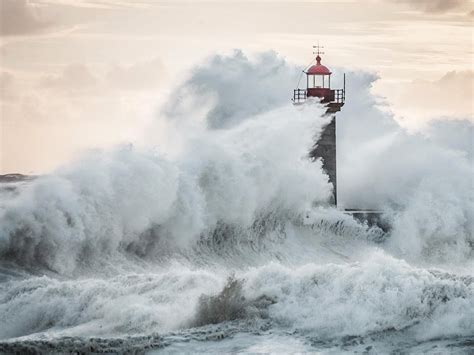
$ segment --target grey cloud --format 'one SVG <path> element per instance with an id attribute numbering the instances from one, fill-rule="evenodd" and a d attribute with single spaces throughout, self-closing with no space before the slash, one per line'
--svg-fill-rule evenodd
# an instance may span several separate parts
<path id="1" fill-rule="evenodd" d="M 403 120 L 409 126 L 413 123 L 418 126 L 425 124 L 431 120 L 441 118 L 448 119 L 463 118 L 473 120 L 474 114 L 472 106 L 472 102 L 474 83 L 474 71 L 470 70 L 464 71 L 452 71 L 448 72 L 438 79 L 434 80 L 423 80 L 419 79 L 409 82 L 387 84 L 384 91 L 388 102 L 399 120 Z"/>
<path id="2" fill-rule="evenodd" d="M 405 86 L 400 98 L 402 103 L 416 107 L 425 108 L 431 108 L 436 109 L 447 114 L 450 112 L 463 112 L 472 116 L 472 104 L 474 77 L 474 71 L 452 71 L 447 73 L 437 81 L 416 80 Z"/>
<path id="3" fill-rule="evenodd" d="M 15 79 L 12 73 L 5 71 L 0 73 L 0 99 L 4 101 L 9 100 L 13 100 L 17 98 L 17 96 L 15 88 Z"/>
<path id="4" fill-rule="evenodd" d="M 44 20 L 41 15 L 40 8 L 34 2 L 27 0 L 0 0 L 0 34 L 5 36 L 30 34 L 42 31 L 52 23 Z"/>
<path id="5" fill-rule="evenodd" d="M 67 94 L 95 94 L 104 90 L 116 89 L 123 90 L 153 90 L 161 85 L 165 76 L 165 71 L 163 63 L 160 59 L 156 59 L 127 66 L 120 66 L 116 65 L 110 68 L 105 77 L 94 75 L 86 65 L 82 64 L 71 64 L 65 67 L 61 73 L 45 75 L 39 82 L 39 86 L 46 89 L 57 90 Z"/>
<path id="6" fill-rule="evenodd" d="M 471 4 L 470 0 L 414 0 L 416 1 L 410 0 L 389 0 L 393 2 L 405 4 L 415 9 L 416 9 L 431 13 L 443 13 L 454 9 L 461 8 L 467 5 Z"/>
<path id="7" fill-rule="evenodd" d="M 474 82 L 474 71 L 468 71 L 451 71 L 447 73 L 441 78 L 435 82 L 434 81 L 435 85 L 443 87 L 447 86 L 452 89 L 466 88 L 466 89 L 470 90 L 469 96 L 472 96 L 472 85 Z"/>

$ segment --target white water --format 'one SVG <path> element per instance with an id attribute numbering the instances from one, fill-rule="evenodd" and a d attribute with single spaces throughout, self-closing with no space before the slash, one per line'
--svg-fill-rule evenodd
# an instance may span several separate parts
<path id="1" fill-rule="evenodd" d="M 44 349 L 48 345 L 59 351 L 102 349 L 110 351 L 151 348 L 157 351 L 267 352 L 272 351 L 430 351 L 435 348 L 468 353 L 474 338 L 473 186 L 472 149 L 469 140 L 452 139 L 473 127 L 466 121 L 435 123 L 424 134 L 408 135 L 387 115 L 378 110 L 368 88 L 374 77 L 360 72 L 348 75 L 350 99 L 338 117 L 340 199 L 347 207 L 382 207 L 392 225 L 392 232 L 380 239 L 380 231 L 360 224 L 341 212 L 324 205 L 331 188 L 319 164 L 307 161 L 306 152 L 326 121 L 317 102 L 295 107 L 286 100 L 297 70 L 269 53 L 252 62 L 238 52 L 232 57 L 211 59 L 209 64 L 196 68 L 187 84 L 179 89 L 178 99 L 170 100 L 159 119 L 169 138 L 152 152 L 122 146 L 108 152 L 92 152 L 51 174 L 22 186 L 14 193 L 0 192 L 0 250 L 2 261 L 0 292 L 0 339 L 12 349 Z"/>

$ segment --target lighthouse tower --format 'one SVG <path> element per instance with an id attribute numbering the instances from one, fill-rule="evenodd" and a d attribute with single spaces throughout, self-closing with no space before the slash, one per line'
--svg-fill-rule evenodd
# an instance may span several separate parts
<path id="1" fill-rule="evenodd" d="M 330 120 L 323 130 L 320 139 L 314 145 L 308 154 L 312 160 L 321 159 L 323 168 L 329 176 L 329 180 L 333 187 L 333 196 L 331 203 L 337 206 L 337 173 L 336 150 L 336 113 L 340 111 L 345 102 L 345 73 L 344 76 L 344 85 L 342 89 L 331 89 L 331 73 L 330 69 L 321 63 L 321 48 L 319 45 L 312 47 L 316 49 L 316 62 L 304 71 L 306 78 L 306 89 L 302 89 L 298 88 L 294 90 L 293 102 L 296 104 L 301 104 L 311 97 L 318 98 L 326 109 L 325 115 L 330 116 Z"/>

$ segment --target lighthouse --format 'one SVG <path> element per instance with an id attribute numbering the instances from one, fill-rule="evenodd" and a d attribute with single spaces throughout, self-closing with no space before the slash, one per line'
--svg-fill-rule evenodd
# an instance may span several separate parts
<path id="1" fill-rule="evenodd" d="M 336 130 L 336 113 L 340 111 L 345 101 L 345 73 L 342 80 L 344 84 L 342 89 L 331 89 L 331 77 L 332 73 L 330 69 L 321 63 L 322 59 L 320 55 L 324 54 L 321 50 L 322 46 L 313 46 L 316 56 L 314 64 L 303 71 L 306 77 L 306 88 L 302 89 L 298 88 L 294 90 L 293 100 L 294 104 L 302 104 L 309 98 L 313 97 L 319 99 L 320 103 L 326 108 L 325 115 L 329 116 L 329 123 L 324 127 L 320 138 L 310 150 L 309 155 L 312 160 L 321 159 L 323 168 L 329 177 L 329 181 L 333 186 L 333 195 L 330 202 L 337 207 L 337 174 L 336 145 L 337 141 Z"/>

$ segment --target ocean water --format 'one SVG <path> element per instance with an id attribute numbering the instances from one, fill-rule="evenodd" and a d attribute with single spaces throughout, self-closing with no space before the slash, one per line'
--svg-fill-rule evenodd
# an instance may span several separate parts
<path id="1" fill-rule="evenodd" d="M 474 351 L 474 256 L 473 217 L 474 204 L 472 152 L 462 141 L 429 137 L 405 133 L 389 115 L 377 109 L 368 88 L 374 79 L 368 74 L 352 73 L 352 81 L 360 95 L 341 112 L 339 161 L 341 198 L 347 207 L 376 207 L 382 209 L 390 231 L 363 223 L 326 204 L 332 188 L 319 162 L 309 162 L 307 152 L 328 120 L 317 102 L 297 107 L 289 105 L 279 90 L 270 90 L 293 75 L 296 70 L 270 53 L 253 63 L 239 52 L 230 57 L 219 57 L 196 69 L 189 81 L 200 89 L 193 92 L 188 85 L 182 88 L 192 100 L 170 101 L 164 112 L 168 140 L 153 150 L 127 146 L 91 152 L 51 173 L 23 182 L 0 183 L 0 352 L 39 353 L 261 353 L 391 353 L 468 354 Z M 228 85 L 261 95 L 262 100 L 248 102 L 222 94 L 220 86 Z M 246 83 L 243 77 L 269 67 L 276 67 L 263 78 L 263 90 L 253 81 Z M 217 75 L 231 64 L 234 69 L 233 76 Z M 365 130 L 356 131 L 361 122 L 366 122 Z M 197 102 L 205 109 L 196 112 Z"/>

